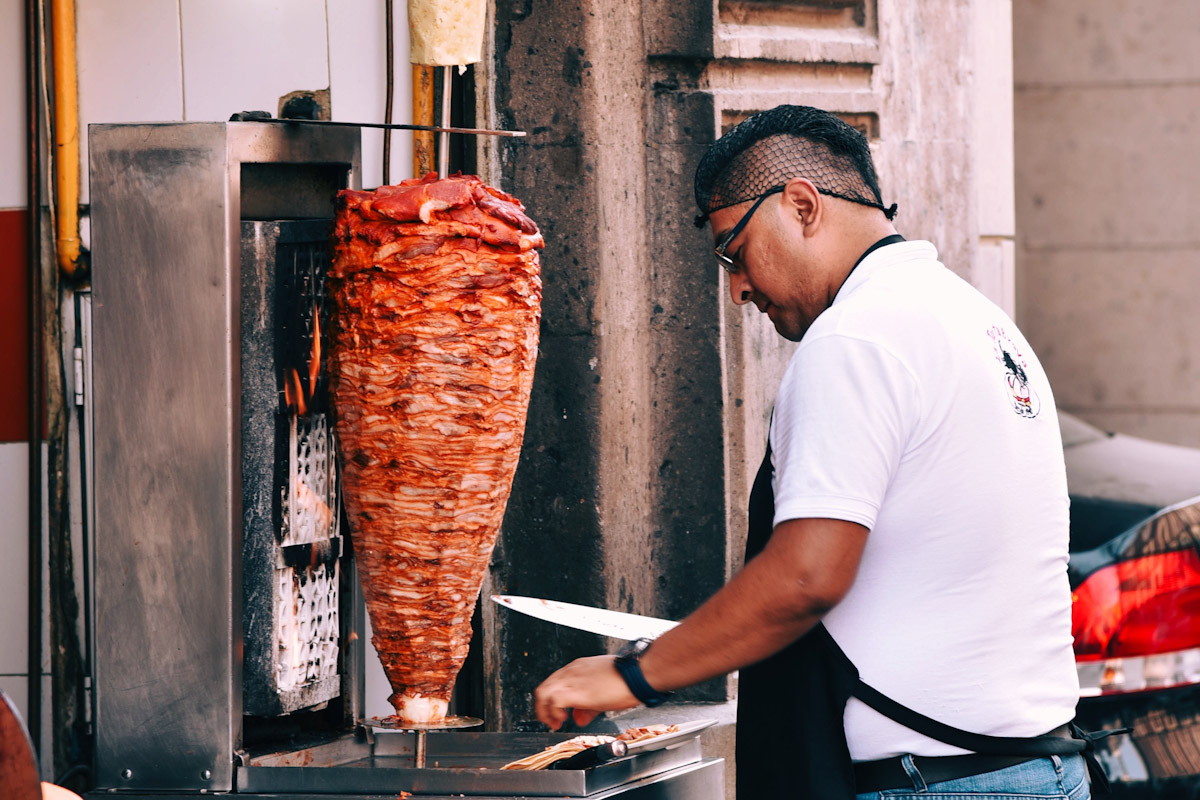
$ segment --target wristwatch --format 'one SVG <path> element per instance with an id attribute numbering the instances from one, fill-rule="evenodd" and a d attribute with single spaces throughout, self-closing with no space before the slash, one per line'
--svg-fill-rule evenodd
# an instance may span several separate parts
<path id="1" fill-rule="evenodd" d="M 652 708 L 659 706 L 674 694 L 671 692 L 661 692 L 653 688 L 646 680 L 639 664 L 640 657 L 653 641 L 645 637 L 627 643 L 617 653 L 614 665 L 633 695 L 646 706 Z"/>

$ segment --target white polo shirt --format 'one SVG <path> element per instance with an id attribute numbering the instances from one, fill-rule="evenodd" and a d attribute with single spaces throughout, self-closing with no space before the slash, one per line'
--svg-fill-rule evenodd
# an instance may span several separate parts
<path id="1" fill-rule="evenodd" d="M 818 317 L 795 351 L 779 389 L 771 433 L 775 478 L 775 524 L 794 518 L 835 518 L 860 523 L 870 530 L 858 575 L 846 598 L 824 618 L 828 630 L 858 668 L 864 681 L 896 700 L 941 722 L 982 734 L 1026 737 L 1048 732 L 1073 718 L 1078 691 L 1071 636 L 1071 601 L 1066 569 L 1068 554 L 1068 495 L 1055 403 L 1045 373 L 1022 334 L 1002 310 L 941 264 L 931 243 L 916 241 L 888 245 L 871 253 L 848 278 L 831 307 Z M 852 759 L 871 760 L 899 754 L 944 755 L 964 752 L 910 731 L 851 698 L 844 717 Z"/>

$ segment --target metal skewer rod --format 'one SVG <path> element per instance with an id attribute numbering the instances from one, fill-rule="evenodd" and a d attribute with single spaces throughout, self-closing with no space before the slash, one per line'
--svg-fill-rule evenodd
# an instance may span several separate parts
<path id="1" fill-rule="evenodd" d="M 393 124 L 297 119 L 255 118 L 234 121 L 286 124 L 302 124 L 315 125 L 421 131 L 450 134 L 489 135 L 505 137 L 523 137 L 528 134 L 524 131 L 496 130 L 473 128 L 465 128 L 393 123 Z"/>
<path id="2" fill-rule="evenodd" d="M 443 88 L 440 120 L 443 131 L 439 133 L 438 162 L 438 176 L 443 179 L 448 176 L 449 158 L 449 134 L 444 130 L 450 126 L 451 111 L 452 67 L 442 67 Z"/>
<path id="3" fill-rule="evenodd" d="M 415 767 L 422 770 L 426 766 L 427 748 L 427 731 L 419 728 L 416 732 Z"/>

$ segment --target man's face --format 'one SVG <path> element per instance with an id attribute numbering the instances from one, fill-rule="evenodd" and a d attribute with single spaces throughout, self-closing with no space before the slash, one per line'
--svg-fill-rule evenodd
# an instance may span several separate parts
<path id="1" fill-rule="evenodd" d="M 792 341 L 799 341 L 820 311 L 815 306 L 815 296 L 804 268 L 807 256 L 800 214 L 781 192 L 765 198 L 735 237 L 726 244 L 725 253 L 733 263 L 733 271 L 729 273 L 731 299 L 735 304 L 742 305 L 751 302 L 771 320 L 780 335 Z M 713 212 L 710 217 L 715 246 L 723 242 L 755 204 L 753 200 Z"/>

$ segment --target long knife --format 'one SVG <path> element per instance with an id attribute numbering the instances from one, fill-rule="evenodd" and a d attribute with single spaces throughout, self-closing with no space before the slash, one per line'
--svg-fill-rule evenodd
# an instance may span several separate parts
<path id="1" fill-rule="evenodd" d="M 642 638 L 654 639 L 679 624 L 675 621 L 543 599 L 509 595 L 491 595 L 492 601 L 518 612 L 553 623 L 618 639 L 631 640 Z"/>

